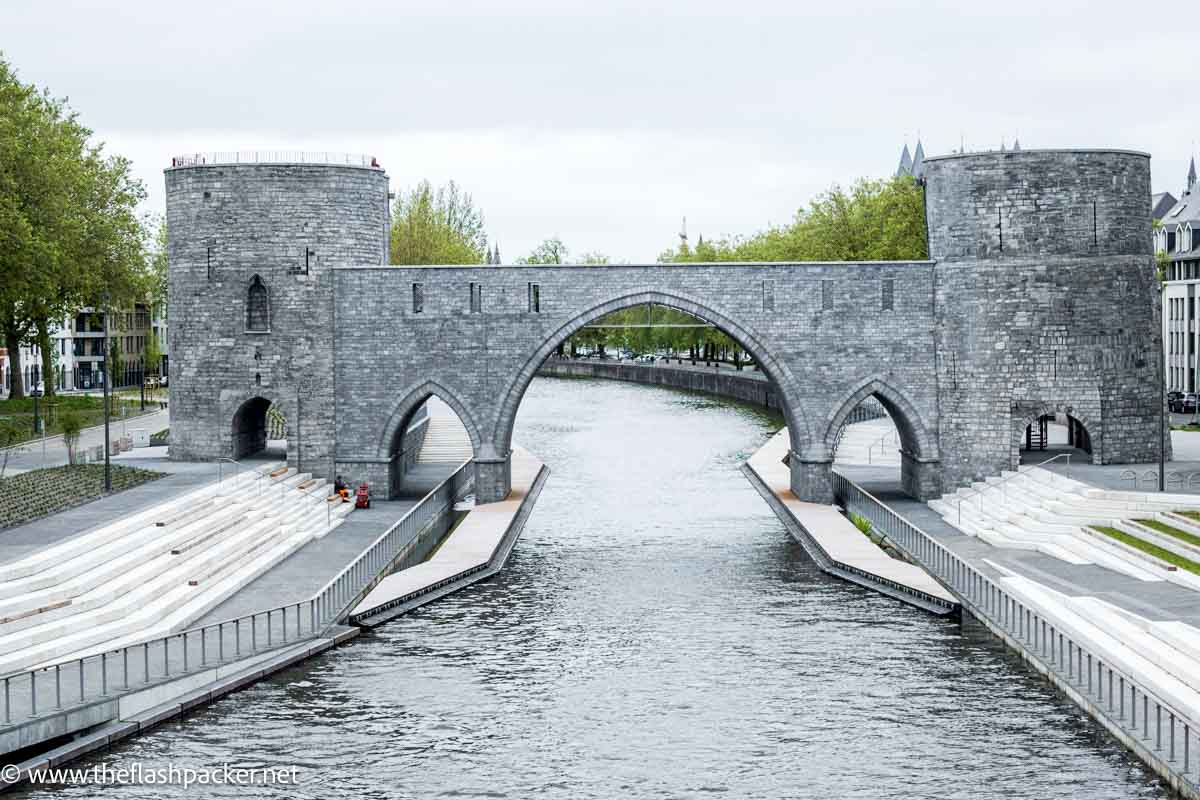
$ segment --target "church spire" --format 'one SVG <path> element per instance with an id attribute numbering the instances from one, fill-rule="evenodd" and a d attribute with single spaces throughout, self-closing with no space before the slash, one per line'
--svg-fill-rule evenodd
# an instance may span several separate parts
<path id="1" fill-rule="evenodd" d="M 1193 188 L 1197 180 L 1197 175 L 1194 155 L 1191 160 L 1187 180 L 1187 191 L 1190 192 Z"/>
<path id="2" fill-rule="evenodd" d="M 923 164 L 925 157 L 922 141 L 918 139 L 915 152 L 912 160 L 910 172 L 913 177 L 918 180 L 923 177 Z"/>
<path id="3" fill-rule="evenodd" d="M 896 176 L 899 177 L 905 175 L 912 175 L 912 168 L 913 164 L 910 152 L 906 142 L 905 142 Z"/>

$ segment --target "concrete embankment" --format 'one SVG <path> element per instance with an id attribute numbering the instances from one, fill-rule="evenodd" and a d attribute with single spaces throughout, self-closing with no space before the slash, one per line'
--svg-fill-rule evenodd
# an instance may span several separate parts
<path id="1" fill-rule="evenodd" d="M 800 501 L 791 491 L 789 470 L 782 460 L 789 450 L 788 430 L 784 428 L 755 453 L 743 467 L 743 472 L 787 528 L 823 571 L 939 615 L 953 614 L 959 607 L 958 599 L 918 566 L 892 558 L 865 536 L 834 507 Z"/>

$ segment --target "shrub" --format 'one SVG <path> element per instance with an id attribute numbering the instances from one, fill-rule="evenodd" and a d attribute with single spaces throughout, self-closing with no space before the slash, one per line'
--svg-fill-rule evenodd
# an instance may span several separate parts
<path id="1" fill-rule="evenodd" d="M 62 430 L 64 440 L 68 453 L 68 461 L 71 465 L 76 463 L 76 449 L 83 426 L 83 419 L 81 414 L 73 409 L 67 409 L 59 414 L 59 424 Z"/>
<path id="2" fill-rule="evenodd" d="M 867 519 L 852 512 L 850 512 L 849 517 L 853 524 L 864 534 L 870 534 L 872 527 L 872 523 Z"/>

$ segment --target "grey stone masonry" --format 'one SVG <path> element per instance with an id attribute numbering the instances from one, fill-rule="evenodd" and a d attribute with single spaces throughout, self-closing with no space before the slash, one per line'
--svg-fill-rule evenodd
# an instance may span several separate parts
<path id="1" fill-rule="evenodd" d="M 384 263 L 387 251 L 387 175 L 379 168 L 313 164 L 201 164 L 166 169 L 172 371 L 171 458 L 209 459 L 238 456 L 233 430 L 243 442 L 261 440 L 266 406 L 277 403 L 289 422 L 289 461 L 317 474 L 331 475 L 334 454 L 333 309 L 334 265 Z M 250 331 L 247 322 L 247 292 L 256 274 L 268 290 L 268 331 Z"/>
<path id="2" fill-rule="evenodd" d="M 939 424 L 943 481 L 948 487 L 993 474 L 1014 464 L 1025 426 L 1042 414 L 1064 413 L 1079 419 L 1091 437 L 1094 463 L 1148 462 L 1158 458 L 1159 405 L 1163 402 L 1159 374 L 1160 298 L 1149 238 L 1149 156 L 1132 152 L 1047 150 L 940 157 L 926 160 L 926 195 L 932 256 L 936 259 L 936 362 L 939 386 Z"/>
<path id="3" fill-rule="evenodd" d="M 1158 307 L 1149 246 L 1149 161 L 1144 155 L 1113 151 L 1018 151 L 927 159 L 925 176 L 932 262 L 384 267 L 387 177 L 377 169 L 283 165 L 168 169 L 173 362 L 172 454 L 178 457 L 227 457 L 237 409 L 254 396 L 283 404 L 293 428 L 288 459 L 295 461 L 295 422 L 300 422 L 303 469 L 395 487 L 405 431 L 422 402 L 437 394 L 458 413 L 473 440 L 478 500 L 489 502 L 509 493 L 512 427 L 524 392 L 543 361 L 580 328 L 613 311 L 648 302 L 676 308 L 710 321 L 742 344 L 776 388 L 792 440 L 792 489 L 803 500 L 830 502 L 832 451 L 840 424 L 859 403 L 873 395 L 886 407 L 900 432 L 905 491 L 922 498 L 1014 465 L 1024 427 L 1044 413 L 1068 413 L 1086 426 L 1096 462 L 1145 461 L 1157 454 L 1157 416 L 1161 398 L 1155 378 Z M 246 290 L 257 273 L 271 289 L 271 333 L 246 332 Z M 307 275 L 295 274 L 309 241 L 320 256 Z M 215 243 L 216 277 L 206 271 L 206 256 Z M 303 404 L 300 421 L 293 416 L 297 396 Z"/>

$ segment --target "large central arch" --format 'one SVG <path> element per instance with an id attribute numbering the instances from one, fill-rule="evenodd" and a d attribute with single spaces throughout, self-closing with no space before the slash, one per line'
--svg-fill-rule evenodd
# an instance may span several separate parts
<path id="1" fill-rule="evenodd" d="M 521 401 L 529 385 L 543 363 L 560 345 L 585 326 L 611 313 L 639 305 L 654 304 L 679 310 L 711 323 L 736 341 L 746 350 L 779 390 L 793 451 L 800 453 L 813 441 L 808 421 L 798 402 L 800 394 L 796 380 L 787 366 L 772 355 L 780 349 L 770 344 L 762 334 L 736 320 L 724 310 L 683 294 L 644 287 L 615 296 L 578 313 L 557 328 L 525 359 L 521 368 L 508 384 L 495 421 L 493 443 L 497 457 L 505 459 L 511 448 L 512 432 Z"/>

